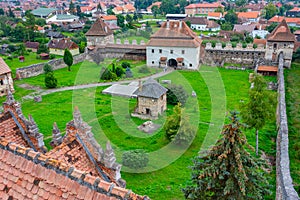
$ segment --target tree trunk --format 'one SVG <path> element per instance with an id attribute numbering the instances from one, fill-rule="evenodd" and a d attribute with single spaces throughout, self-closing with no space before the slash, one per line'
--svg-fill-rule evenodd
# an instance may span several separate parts
<path id="1" fill-rule="evenodd" d="M 258 156 L 258 129 L 256 129 L 256 156 Z"/>

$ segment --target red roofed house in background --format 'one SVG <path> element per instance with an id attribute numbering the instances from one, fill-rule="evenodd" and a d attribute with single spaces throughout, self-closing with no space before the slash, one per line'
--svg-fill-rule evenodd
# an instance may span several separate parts
<path id="1" fill-rule="evenodd" d="M 152 13 L 152 7 L 154 6 L 158 6 L 156 7 L 160 8 L 162 2 L 153 2 L 155 3 L 151 3 L 153 4 L 147 7 L 147 12 Z"/>
<path id="2" fill-rule="evenodd" d="M 7 94 L 7 90 L 9 89 L 10 91 L 14 92 L 13 80 L 11 74 L 11 69 L 9 67 L 1 57 L 0 58 L 0 96 L 3 96 Z"/>
<path id="3" fill-rule="evenodd" d="M 54 122 L 53 135 L 51 145 L 55 148 L 49 151 L 45 148 L 42 135 L 32 117 L 29 116 L 29 121 L 24 117 L 19 103 L 14 98 L 8 89 L 7 99 L 3 104 L 4 110 L 0 117 L 0 199 L 49 199 L 110 200 L 149 200 L 148 196 L 140 196 L 125 188 L 126 182 L 122 180 L 119 174 L 121 166 L 117 162 L 112 148 L 108 142 L 104 151 L 94 138 L 91 128 L 84 122 L 78 109 L 74 110 L 74 119 L 67 124 L 66 133 L 63 137 Z"/>
<path id="4" fill-rule="evenodd" d="M 62 55 L 63 57 L 65 49 L 68 49 L 71 53 L 73 56 L 79 54 L 79 46 L 68 38 L 63 38 L 65 39 L 53 39 L 49 42 L 48 46 L 49 48 L 50 54 Z"/>
<path id="5" fill-rule="evenodd" d="M 86 35 L 87 39 L 87 46 L 105 45 L 109 43 L 114 43 L 114 38 L 113 31 L 109 28 L 107 24 L 105 24 L 103 20 L 100 18 L 98 18 L 91 27 L 85 35 Z"/>
<path id="6" fill-rule="evenodd" d="M 237 14 L 238 18 L 242 18 L 240 19 L 244 18 L 248 20 L 250 22 L 258 22 L 260 18 L 259 15 L 260 17 L 260 12 L 256 11 L 251 11 L 253 12 L 238 12 Z"/>
<path id="7" fill-rule="evenodd" d="M 290 17 L 278 16 L 277 15 L 268 20 L 268 22 L 269 24 L 274 23 L 279 23 L 283 21 L 284 18 L 286 22 L 289 26 L 299 26 L 300 24 L 300 18 L 292 18 Z"/>
<path id="8" fill-rule="evenodd" d="M 283 53 L 284 61 L 284 66 L 289 68 L 290 67 L 292 58 L 295 40 L 295 35 L 291 33 L 291 32 L 284 18 L 281 23 L 272 31 L 272 33 L 267 36 L 267 40 L 265 58 L 266 60 L 270 60 L 274 62 L 278 62 L 278 57 L 280 53 Z"/>
<path id="9" fill-rule="evenodd" d="M 221 3 L 217 2 L 213 3 L 203 3 L 191 4 L 185 7 L 185 14 L 190 15 L 188 16 L 193 16 L 197 14 L 208 14 L 209 12 L 213 12 L 219 7 L 224 8 L 224 7 Z"/>
<path id="10" fill-rule="evenodd" d="M 300 8 L 298 7 L 294 7 L 294 8 L 286 12 L 286 16 L 289 17 L 300 17 Z"/>

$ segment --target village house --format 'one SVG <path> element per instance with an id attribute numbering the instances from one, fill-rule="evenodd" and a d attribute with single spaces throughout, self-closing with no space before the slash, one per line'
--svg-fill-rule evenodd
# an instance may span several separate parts
<path id="1" fill-rule="evenodd" d="M 105 45 L 109 43 L 114 43 L 114 38 L 113 31 L 109 28 L 107 24 L 105 24 L 101 18 L 98 18 L 94 23 L 86 34 L 85 33 L 87 40 L 87 46 Z"/>
<path id="2" fill-rule="evenodd" d="M 79 17 L 74 15 L 68 14 L 56 14 L 51 17 L 47 19 L 46 18 L 46 22 L 47 24 L 56 23 L 69 23 L 74 22 L 79 20 Z"/>
<path id="3" fill-rule="evenodd" d="M 210 20 L 221 20 L 223 16 L 224 15 L 220 12 L 209 12 L 207 15 L 207 19 Z"/>
<path id="4" fill-rule="evenodd" d="M 110 29 L 114 31 L 115 30 L 119 30 L 120 28 L 117 24 L 117 17 L 114 15 L 109 15 L 105 16 L 101 16 L 102 20 L 106 23 L 104 24 L 107 24 Z"/>
<path id="5" fill-rule="evenodd" d="M 0 175 L 0 182 L 5 189 L 0 190 L 0 198 L 5 199 L 79 199 L 83 200 L 88 199 L 115 200 L 149 200 L 148 196 L 140 196 L 125 188 L 127 182 L 122 179 L 120 173 L 121 165 L 116 162 L 116 158 L 112 147 L 109 141 L 106 144 L 106 148 L 102 148 L 95 139 L 90 127 L 87 123 L 83 121 L 81 114 L 76 107 L 73 116 L 73 120 L 67 123 L 66 128 L 66 133 L 63 137 L 55 122 L 53 126 L 51 146 L 54 148 L 48 152 L 43 140 L 43 134 L 39 132 L 38 127 L 33 118 L 26 119 L 22 112 L 20 103 L 15 100 L 10 91 L 8 90 L 7 99 L 3 104 L 4 111 L 0 115 L 0 168 L 2 173 Z"/>
<path id="6" fill-rule="evenodd" d="M 286 12 L 286 16 L 289 17 L 300 17 L 300 8 L 298 7 L 294 7 L 294 8 Z"/>
<path id="7" fill-rule="evenodd" d="M 151 78 L 147 79 L 142 85 L 140 81 L 140 83 L 139 87 L 134 93 L 137 97 L 137 106 L 135 112 L 140 115 L 144 117 L 152 118 L 156 118 L 164 112 L 167 108 L 167 89 L 160 85 L 158 82 Z"/>
<path id="8" fill-rule="evenodd" d="M 202 42 L 194 32 L 188 27 L 184 21 L 168 21 L 164 22 L 159 30 L 151 36 L 150 40 L 147 45 L 146 49 L 147 65 L 153 67 L 165 67 L 167 66 L 176 68 L 191 69 L 198 69 L 199 64 L 200 60 L 200 47 Z"/>
<path id="9" fill-rule="evenodd" d="M 262 12 L 265 6 L 265 4 L 259 3 L 255 4 L 249 4 L 244 7 L 247 9 L 247 12 L 255 11 Z"/>
<path id="10" fill-rule="evenodd" d="M 14 89 L 12 75 L 11 70 L 8 65 L 7 65 L 3 59 L 3 58 L 0 57 L 0 96 L 4 96 L 7 95 L 7 90 L 11 90 L 9 91 L 14 92 Z"/>
<path id="11" fill-rule="evenodd" d="M 117 6 L 113 8 L 113 12 L 117 15 L 118 14 L 122 14 L 123 12 L 123 7 L 119 6 Z"/>
<path id="12" fill-rule="evenodd" d="M 300 18 L 292 18 L 290 17 L 278 16 L 277 15 L 268 20 L 268 22 L 269 24 L 274 23 L 281 23 L 283 20 L 284 18 L 285 20 L 288 25 L 289 26 L 296 27 L 300 27 Z"/>
<path id="13" fill-rule="evenodd" d="M 33 52 L 37 52 L 39 46 L 39 42 L 33 42 L 27 41 L 26 43 L 25 41 L 25 46 L 26 50 L 31 50 Z"/>
<path id="14" fill-rule="evenodd" d="M 247 19 L 247 20 L 249 23 L 254 22 L 258 22 L 260 18 L 260 12 L 254 11 L 250 12 L 237 12 L 237 14 L 238 18 L 243 19 Z"/>
<path id="15" fill-rule="evenodd" d="M 213 3 L 203 3 L 191 4 L 185 7 L 185 13 L 190 16 L 193 16 L 197 14 L 208 14 L 209 12 L 213 12 L 219 7 L 223 8 L 224 10 L 224 6 L 221 3 L 217 2 Z"/>
<path id="16" fill-rule="evenodd" d="M 53 39 L 49 42 L 48 46 L 50 53 L 50 54 L 61 55 L 63 56 L 64 54 L 65 49 L 68 49 L 73 56 L 79 54 L 79 46 L 75 43 L 69 38 L 65 38 L 61 39 Z"/>
<path id="17" fill-rule="evenodd" d="M 56 10 L 55 8 L 37 8 L 39 9 L 32 10 L 31 13 L 36 17 L 42 18 L 46 19 L 46 18 L 50 17 L 50 16 L 55 14 Z"/>
<path id="18" fill-rule="evenodd" d="M 135 7 L 131 4 L 125 4 L 127 5 L 123 6 L 123 12 L 127 14 L 131 14 L 135 12 L 136 11 Z"/>
<path id="19" fill-rule="evenodd" d="M 191 29 L 195 30 L 208 31 L 219 31 L 221 26 L 214 21 L 209 20 L 203 17 L 187 17 L 183 20 L 186 22 L 189 21 L 191 24 Z"/>

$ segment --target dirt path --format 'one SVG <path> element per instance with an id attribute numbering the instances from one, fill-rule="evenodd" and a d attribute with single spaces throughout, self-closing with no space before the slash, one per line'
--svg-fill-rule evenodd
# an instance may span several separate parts
<path id="1" fill-rule="evenodd" d="M 119 81 L 107 82 L 99 83 L 95 83 L 80 85 L 71 86 L 67 87 L 63 87 L 59 88 L 42 90 L 40 89 L 30 94 L 23 97 L 22 99 L 33 99 L 35 95 L 36 96 L 38 95 L 42 96 L 58 92 L 73 90 L 76 90 L 90 88 L 102 86 L 107 86 L 115 84 L 127 84 L 133 81 L 142 80 L 142 81 L 146 80 L 151 77 L 154 78 L 158 78 L 168 74 L 172 72 L 174 70 L 170 68 L 166 71 L 163 71 L 146 77 L 128 80 Z"/>

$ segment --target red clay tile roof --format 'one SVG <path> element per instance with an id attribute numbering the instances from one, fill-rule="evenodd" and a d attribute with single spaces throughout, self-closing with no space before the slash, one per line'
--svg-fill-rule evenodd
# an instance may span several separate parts
<path id="1" fill-rule="evenodd" d="M 300 8 L 296 7 L 292 8 L 294 9 L 288 10 L 291 11 L 296 12 L 300 12 Z"/>
<path id="2" fill-rule="evenodd" d="M 130 11 L 135 11 L 135 7 L 131 4 L 127 4 L 123 7 Z"/>
<path id="3" fill-rule="evenodd" d="M 250 12 L 238 12 L 237 14 L 238 18 L 244 18 L 251 19 L 258 18 L 260 14 L 260 12 L 254 11 Z"/>
<path id="4" fill-rule="evenodd" d="M 257 70 L 259 71 L 272 72 L 277 72 L 278 71 L 278 67 L 274 66 L 259 66 Z"/>
<path id="5" fill-rule="evenodd" d="M 202 41 L 201 41 L 195 33 L 188 27 L 184 21 L 167 21 L 169 22 L 164 22 L 161 27 L 156 33 L 152 35 L 150 40 L 147 45 L 148 46 L 156 46 L 161 47 L 159 46 L 172 47 L 198 47 L 200 46 Z M 181 27 L 180 29 L 180 23 L 182 23 Z"/>
<path id="6" fill-rule="evenodd" d="M 300 18 L 294 18 L 279 16 L 275 15 L 277 16 L 275 16 L 268 20 L 269 23 L 274 23 L 272 22 L 277 23 L 279 23 L 283 21 L 284 18 L 287 24 L 288 23 L 298 23 L 300 22 Z"/>
<path id="7" fill-rule="evenodd" d="M 66 49 L 77 49 L 79 48 L 77 44 L 72 41 L 68 38 L 63 38 L 65 39 L 54 39 L 50 41 L 48 46 L 49 48 L 65 50 Z"/>
<path id="8" fill-rule="evenodd" d="M 213 3 L 205 3 L 191 4 L 185 7 L 185 9 L 189 9 L 200 8 L 212 8 L 225 7 L 220 3 L 217 2 Z"/>
<path id="9" fill-rule="evenodd" d="M 256 39 L 256 37 L 253 41 L 253 43 L 258 45 L 261 44 L 265 46 L 266 46 L 266 41 L 267 43 L 266 39 Z"/>
<path id="10" fill-rule="evenodd" d="M 112 20 L 117 20 L 117 17 L 114 15 L 109 15 L 105 16 L 101 16 L 102 19 L 107 21 Z"/>
<path id="11" fill-rule="evenodd" d="M 113 31 L 105 24 L 101 18 L 98 18 L 89 30 L 85 35 L 88 36 L 107 36 L 113 34 Z"/>
<path id="12" fill-rule="evenodd" d="M 0 74 L 4 74 L 12 72 L 11 71 L 11 70 L 8 65 L 7 65 L 3 59 L 3 58 L 0 57 Z"/>
<path id="13" fill-rule="evenodd" d="M 25 47 L 27 48 L 38 49 L 39 45 L 39 42 L 32 42 L 28 41 L 25 43 Z"/>
<path id="14" fill-rule="evenodd" d="M 295 40 L 295 35 L 291 33 L 291 32 L 284 18 L 281 23 L 272 31 L 272 33 L 267 36 L 267 41 L 285 41 L 294 42 Z"/>
<path id="15" fill-rule="evenodd" d="M 206 16 L 213 17 L 221 17 L 222 15 L 222 13 L 218 12 L 208 12 L 208 15 Z"/>
<path id="16" fill-rule="evenodd" d="M 108 200 L 123 199 L 140 200 L 149 199 L 148 197 L 144 197 L 137 195 L 129 190 L 115 186 L 113 183 L 110 183 L 100 180 L 96 177 L 85 173 L 69 165 L 46 156 L 32 150 L 32 149 L 23 147 L 4 139 L 0 136 L 0 197 L 3 199 L 48 199 L 75 199 L 90 200 L 95 199 Z"/>

